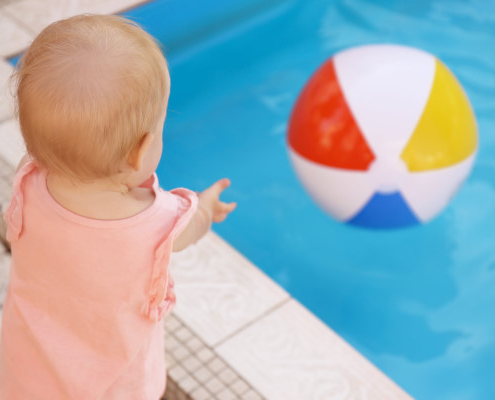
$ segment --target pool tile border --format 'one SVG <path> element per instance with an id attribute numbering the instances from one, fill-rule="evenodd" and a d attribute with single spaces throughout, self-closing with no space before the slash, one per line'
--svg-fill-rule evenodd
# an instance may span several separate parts
<path id="1" fill-rule="evenodd" d="M 290 299 L 278 308 L 216 348 L 217 353 L 230 362 L 235 369 L 267 398 L 275 400 L 294 399 L 402 399 L 408 398 L 397 386 L 391 385 L 388 379 L 344 341 L 294 299 Z"/>
<path id="2" fill-rule="evenodd" d="M 234 334 L 248 324 L 289 298 L 289 294 L 214 233 L 210 232 L 198 243 L 179 253 L 172 254 L 171 271 L 177 283 L 176 291 L 179 300 L 175 312 L 194 330 L 201 333 L 202 338 L 209 346 L 214 346 Z"/>
<path id="3" fill-rule="evenodd" d="M 411 399 L 411 397 L 296 300 L 287 295 L 259 307 L 257 314 L 245 315 L 238 329 L 214 341 L 209 341 L 211 332 L 217 330 L 217 325 L 230 318 L 230 313 L 218 314 L 214 306 L 221 302 L 228 303 L 230 296 L 237 294 L 237 281 L 242 275 L 242 284 L 252 288 L 258 283 L 263 287 L 266 275 L 213 232 L 209 233 L 195 245 L 174 256 L 171 263 L 171 269 L 176 279 L 178 304 L 184 304 L 174 311 L 175 316 L 184 322 L 192 332 L 209 345 L 210 349 L 228 363 L 242 378 L 265 398 L 272 400 L 320 399 L 345 398 L 391 400 Z M 198 278 L 205 286 L 212 285 L 225 295 L 219 299 L 211 298 L 212 307 L 201 309 L 201 295 L 194 301 Z M 177 270 L 210 271 L 210 277 L 196 277 L 188 272 L 177 277 Z M 210 322 L 201 324 L 199 330 L 194 325 L 194 316 L 204 312 L 203 320 Z M 248 291 L 242 293 L 245 303 L 251 302 L 259 294 Z M 218 278 L 223 272 L 226 265 L 231 269 L 228 277 Z M 183 357 L 180 350 L 177 358 Z M 279 286 L 272 281 L 270 285 Z M 287 293 L 282 288 L 280 293 Z"/>

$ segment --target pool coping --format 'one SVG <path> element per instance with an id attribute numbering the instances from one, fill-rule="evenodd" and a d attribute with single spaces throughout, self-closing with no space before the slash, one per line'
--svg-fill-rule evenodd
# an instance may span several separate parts
<path id="1" fill-rule="evenodd" d="M 283 400 L 298 399 L 364 398 L 369 399 L 410 399 L 410 396 L 265 274 L 215 233 L 210 231 L 201 241 L 182 252 L 172 255 L 171 269 L 177 283 L 178 304 L 167 324 L 168 399 L 190 398 L 199 400 L 210 398 L 226 399 L 230 398 Z M 0 84 L 3 88 L 12 70 L 7 58 L 23 51 L 36 34 L 36 28 L 25 23 L 27 13 L 36 14 L 35 0 L 8 0 L 0 6 L 0 19 L 10 31 L 3 37 L 12 38 L 14 42 L 0 43 Z M 6 206 L 15 167 L 25 151 L 19 129 L 13 117 L 13 108 L 7 92 L 0 95 L 0 159 L 3 165 L 0 181 L 0 206 Z M 145 2 L 133 0 L 118 0 L 71 2 L 72 9 L 64 8 L 55 0 L 44 3 L 57 12 L 43 14 L 45 19 L 38 17 L 37 27 L 44 26 L 54 18 L 59 19 L 84 12 L 101 13 L 113 13 L 122 12 Z M 8 265 L 9 255 L 0 249 L 0 265 Z M 209 364 L 214 358 L 223 369 L 217 370 Z"/>

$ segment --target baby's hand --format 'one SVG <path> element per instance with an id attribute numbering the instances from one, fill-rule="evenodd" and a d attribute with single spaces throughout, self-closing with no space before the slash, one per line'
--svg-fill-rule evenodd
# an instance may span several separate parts
<path id="1" fill-rule="evenodd" d="M 199 199 L 198 209 L 186 227 L 178 237 L 173 241 L 173 251 L 179 251 L 196 242 L 208 232 L 211 227 L 212 222 L 220 222 L 224 221 L 228 214 L 235 209 L 237 203 L 225 203 L 219 200 L 220 195 L 230 184 L 229 179 L 221 179 L 205 190 L 198 195 Z"/>
<path id="2" fill-rule="evenodd" d="M 218 181 L 208 188 L 199 194 L 199 205 L 205 209 L 209 214 L 213 222 L 221 222 L 225 220 L 228 214 L 234 210 L 237 206 L 236 202 L 226 203 L 219 200 L 220 195 L 230 184 L 230 179 L 225 178 Z"/>

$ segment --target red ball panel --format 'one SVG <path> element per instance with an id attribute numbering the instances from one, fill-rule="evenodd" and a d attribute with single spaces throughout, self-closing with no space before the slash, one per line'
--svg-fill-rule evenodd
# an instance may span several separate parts
<path id="1" fill-rule="evenodd" d="M 314 162 L 331 167 L 355 170 L 367 170 L 375 157 L 360 130 L 347 104 L 338 81 L 332 59 L 329 59 L 317 70 L 306 84 L 295 105 L 290 119 L 288 133 L 288 141 L 293 150 L 302 156 Z"/>

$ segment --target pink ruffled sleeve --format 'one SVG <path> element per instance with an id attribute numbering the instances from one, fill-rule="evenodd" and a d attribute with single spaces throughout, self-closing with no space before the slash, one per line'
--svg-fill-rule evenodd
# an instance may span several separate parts
<path id="1" fill-rule="evenodd" d="M 34 161 L 28 161 L 16 174 L 13 184 L 13 192 L 11 200 L 4 213 L 3 217 L 7 224 L 7 239 L 10 243 L 16 240 L 21 236 L 23 225 L 24 180 L 24 179 L 30 172 L 34 170 L 35 166 Z"/>
<path id="2" fill-rule="evenodd" d="M 172 229 L 162 240 L 157 246 L 155 252 L 155 258 L 152 273 L 150 290 L 149 295 L 150 300 L 145 313 L 151 321 L 158 321 L 169 314 L 176 302 L 176 298 L 174 288 L 174 282 L 169 271 L 169 263 L 174 239 L 181 233 L 193 216 L 197 208 L 198 200 L 196 193 L 189 190 L 180 188 L 169 192 L 173 195 L 176 202 L 176 218 Z"/>

